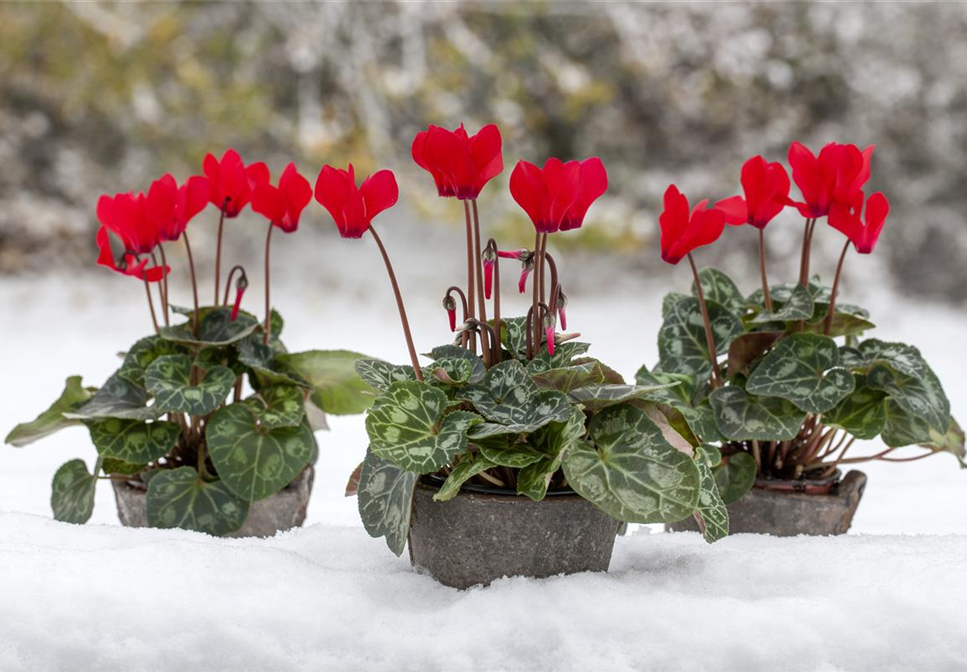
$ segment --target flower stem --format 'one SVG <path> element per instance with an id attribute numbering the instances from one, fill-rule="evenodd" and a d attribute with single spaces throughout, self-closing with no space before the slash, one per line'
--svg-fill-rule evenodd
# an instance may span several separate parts
<path id="1" fill-rule="evenodd" d="M 152 320 L 156 334 L 160 332 L 159 326 L 157 320 L 154 306 L 150 290 L 150 286 L 146 278 L 144 282 L 146 293 L 148 303 Z"/>
<path id="2" fill-rule="evenodd" d="M 271 237 L 274 226 L 271 222 L 266 236 L 265 251 L 265 320 L 263 340 L 264 345 L 268 345 L 270 337 L 271 329 L 270 286 L 270 249 Z"/>
<path id="3" fill-rule="evenodd" d="M 467 298 L 462 289 L 455 285 L 448 288 L 445 296 L 450 296 L 451 293 L 456 293 L 460 298 L 462 306 L 462 322 L 464 323 L 469 319 Z"/>
<path id="4" fill-rule="evenodd" d="M 473 227 L 471 219 L 471 214 L 469 202 L 464 199 L 466 233 L 467 239 L 467 287 L 468 309 L 469 318 L 473 319 L 476 315 L 475 304 L 474 269 L 473 252 L 474 248 L 473 241 Z M 470 332 L 468 336 L 471 351 L 476 355 L 476 336 L 475 332 Z"/>
<path id="5" fill-rule="evenodd" d="M 847 239 L 837 265 L 832 288 L 828 313 L 825 322 L 824 331 L 824 335 L 828 336 L 831 330 L 835 309 L 836 300 L 843 264 L 851 242 Z"/>
<path id="6" fill-rule="evenodd" d="M 480 239 L 480 235 L 479 214 L 476 199 L 470 200 L 472 209 L 473 219 L 475 258 L 475 275 L 477 294 L 477 299 L 479 307 L 479 319 L 486 324 L 487 319 L 486 314 L 484 284 L 484 278 L 482 270 L 482 251 Z"/>
<path id="7" fill-rule="evenodd" d="M 816 220 L 813 218 L 807 218 L 804 229 L 801 257 L 799 283 L 808 289 L 808 280 L 809 264 L 808 251 L 811 244 L 811 228 Z"/>
<path id="8" fill-rule="evenodd" d="M 225 216 L 225 207 L 223 205 L 220 211 L 220 216 L 217 235 L 216 260 L 215 269 L 214 306 L 218 307 L 219 303 L 220 275 L 222 248 L 223 228 Z"/>
<path id="9" fill-rule="evenodd" d="M 697 295 L 704 323 L 705 332 L 713 374 L 712 389 L 715 389 L 721 386 L 721 376 L 717 359 L 717 354 L 713 334 L 702 287 L 699 275 L 691 253 L 687 255 L 693 273 Z"/>
<path id="10" fill-rule="evenodd" d="M 381 253 L 394 293 L 397 303 L 401 322 L 415 375 L 418 380 L 422 381 L 423 377 L 414 345 L 403 300 L 393 268 L 390 259 L 380 238 L 377 234 L 374 227 L 370 225 L 369 230 Z"/>
<path id="11" fill-rule="evenodd" d="M 764 298 L 765 310 L 771 313 L 773 309 L 770 291 L 767 277 L 765 248 L 764 237 L 764 228 L 759 230 L 759 247 L 760 269 Z"/>
<path id="12" fill-rule="evenodd" d="M 193 321 L 193 332 L 197 337 L 199 326 L 199 320 L 198 315 L 199 311 L 198 288 L 194 261 L 189 241 L 186 230 L 182 235 L 185 243 L 187 256 L 190 270 L 192 285 L 194 306 Z"/>
<path id="13" fill-rule="evenodd" d="M 532 318 L 528 325 L 530 337 L 530 345 L 528 348 L 528 358 L 532 358 L 536 355 L 540 348 L 540 339 L 538 319 L 539 293 L 540 278 L 541 276 L 540 270 L 542 263 L 540 254 L 541 242 L 541 232 L 535 233 L 534 254 L 534 262 L 532 292 L 532 301 L 531 314 Z"/>
<path id="14" fill-rule="evenodd" d="M 499 256 L 494 261 L 493 293 L 494 309 L 494 331 L 496 335 L 495 354 L 495 364 L 500 363 L 502 358 L 501 329 L 502 331 L 500 304 L 501 293 L 500 284 L 500 260 Z M 496 242 L 491 238 L 491 242 L 496 249 Z"/>
<path id="15" fill-rule="evenodd" d="M 166 326 L 170 326 L 170 299 L 168 273 L 168 265 L 166 260 L 166 256 L 163 245 L 159 242 L 158 247 L 161 257 L 161 263 L 163 272 L 164 294 L 164 319 Z"/>

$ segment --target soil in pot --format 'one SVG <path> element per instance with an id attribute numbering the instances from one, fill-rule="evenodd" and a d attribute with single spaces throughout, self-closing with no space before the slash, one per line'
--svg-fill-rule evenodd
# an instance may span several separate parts
<path id="1" fill-rule="evenodd" d="M 462 589 L 477 585 L 485 585 L 504 576 L 546 577 L 590 571 L 604 572 L 608 570 L 619 523 L 573 492 L 549 493 L 542 502 L 537 502 L 508 490 L 466 487 L 454 498 L 446 502 L 436 502 L 432 499 L 440 484 L 428 478 L 421 481 L 415 489 L 409 541 L 411 563 L 445 585 Z"/>
<path id="2" fill-rule="evenodd" d="M 754 533 L 781 536 L 811 535 L 816 536 L 842 535 L 848 531 L 865 489 L 867 478 L 863 471 L 851 471 L 840 481 L 838 472 L 833 478 L 824 480 L 795 480 L 759 479 L 747 495 L 741 499 L 728 505 L 730 533 Z M 685 520 L 665 526 L 666 531 L 699 531 L 698 525 L 692 517 Z"/>
<path id="3" fill-rule="evenodd" d="M 314 467 L 310 464 L 285 488 L 272 496 L 252 503 L 245 523 L 237 531 L 223 535 L 229 537 L 272 537 L 278 532 L 301 526 L 305 520 L 314 478 Z M 143 485 L 122 481 L 112 481 L 120 520 L 123 525 L 129 527 L 147 527 L 146 512 L 146 489 Z"/>

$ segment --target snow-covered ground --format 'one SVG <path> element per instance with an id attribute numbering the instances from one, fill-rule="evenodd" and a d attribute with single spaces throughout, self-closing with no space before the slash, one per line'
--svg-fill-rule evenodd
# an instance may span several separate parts
<path id="1" fill-rule="evenodd" d="M 354 500 L 342 497 L 346 478 L 365 453 L 363 416 L 331 418 L 331 432 L 319 435 L 321 453 L 306 527 L 271 540 L 219 540 L 188 532 L 120 529 L 110 487 L 99 486 L 92 523 L 83 528 L 49 521 L 50 482 L 57 465 L 79 456 L 93 463 L 94 451 L 83 428 L 72 428 L 25 449 L 0 448 L 0 670 L 105 667 L 123 669 L 776 669 L 965 669 L 962 616 L 967 590 L 957 579 L 967 547 L 967 493 L 967 474 L 946 454 L 910 464 L 863 465 L 871 479 L 849 538 L 780 540 L 743 535 L 707 548 L 696 535 L 658 535 L 645 528 L 617 541 L 611 574 L 536 581 L 513 579 L 464 593 L 443 588 L 414 571 L 361 529 Z M 68 374 L 82 374 L 87 384 L 98 385 L 119 365 L 116 353 L 150 330 L 142 286 L 123 278 L 95 271 L 75 276 L 0 280 L 0 436 L 18 422 L 31 419 L 57 397 Z M 319 266 L 303 273 L 286 268 L 282 240 L 272 298 L 286 318 L 285 340 L 291 349 L 346 348 L 404 363 L 406 353 L 385 275 L 373 244 L 328 239 Z M 647 283 L 618 273 L 609 291 L 570 292 L 569 324 L 593 344 L 592 353 L 631 378 L 640 363 L 654 363 L 662 293 L 689 286 L 685 268 Z M 883 295 L 866 296 L 880 338 L 915 343 L 939 373 L 956 412 L 967 412 L 967 363 L 961 352 L 967 317 L 949 308 Z M 420 351 L 448 339 L 439 275 L 460 281 L 458 263 L 415 263 L 412 257 L 397 259 L 414 333 Z M 253 274 L 247 307 L 260 313 L 261 280 Z M 608 265 L 565 265 L 568 274 L 603 273 Z M 391 250 L 406 242 L 387 228 L 383 236 Z M 182 283 L 172 288 L 183 304 L 190 299 Z M 507 296 L 505 314 L 523 304 Z"/>

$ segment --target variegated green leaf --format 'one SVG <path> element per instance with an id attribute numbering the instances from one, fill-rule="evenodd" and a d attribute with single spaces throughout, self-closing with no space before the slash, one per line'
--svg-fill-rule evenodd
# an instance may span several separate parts
<path id="1" fill-rule="evenodd" d="M 236 361 L 234 367 L 230 359 L 225 365 L 231 367 L 237 373 L 244 372 L 246 366 L 250 372 L 250 381 L 254 375 L 253 386 L 262 387 L 276 385 L 295 385 L 309 389 L 313 388 L 303 377 L 285 365 L 277 358 L 288 353 L 281 342 L 273 337 L 267 345 L 257 333 L 253 333 L 235 345 Z M 209 347 L 202 350 L 196 359 L 196 365 L 206 368 L 200 360 L 205 353 L 217 349 Z M 231 348 L 220 348 L 230 352 Z"/>
<path id="2" fill-rule="evenodd" d="M 907 376 L 920 376 L 924 374 L 926 364 L 917 348 L 901 343 L 887 342 L 876 339 L 866 339 L 855 348 L 849 347 L 841 347 L 841 355 L 844 365 L 852 369 L 860 369 L 865 372 L 875 365 L 886 365 Z"/>
<path id="3" fill-rule="evenodd" d="M 135 464 L 112 458 L 103 458 L 102 465 L 102 469 L 106 474 L 121 475 L 134 475 L 143 470 L 148 464 Z"/>
<path id="4" fill-rule="evenodd" d="M 165 355 L 154 360 L 145 373 L 146 387 L 155 397 L 155 408 L 165 411 L 186 413 L 195 416 L 206 415 L 220 406 L 234 387 L 236 382 L 236 374 L 227 367 L 215 366 L 203 372 L 197 384 L 191 384 L 192 360 L 186 355 Z"/>
<path id="5" fill-rule="evenodd" d="M 91 389 L 83 388 L 81 376 L 71 376 L 66 381 L 65 388 L 57 400 L 34 420 L 28 423 L 22 423 L 13 428 L 5 438 L 5 443 L 18 447 L 22 447 L 72 425 L 79 424 L 79 421 L 65 416 L 65 413 L 73 412 L 78 406 L 90 400 L 94 393 Z"/>
<path id="6" fill-rule="evenodd" d="M 529 361 L 527 365 L 528 371 L 533 374 L 563 367 L 569 366 L 573 359 L 587 353 L 591 345 L 587 343 L 572 341 L 567 341 L 556 346 L 555 353 L 551 356 L 545 348 Z"/>
<path id="7" fill-rule="evenodd" d="M 171 341 L 192 345 L 226 345 L 237 342 L 252 333 L 260 326 L 260 322 L 248 313 L 240 312 L 235 321 L 231 320 L 232 307 L 206 307 L 199 310 L 199 327 L 197 337 L 192 327 L 191 321 L 176 326 L 162 327 L 160 331 L 161 337 Z"/>
<path id="8" fill-rule="evenodd" d="M 554 456 L 544 456 L 538 461 L 522 468 L 517 474 L 517 494 L 526 496 L 535 501 L 542 501 L 546 496 L 550 481 L 555 473 L 560 469 L 564 453 L 559 453 Z"/>
<path id="9" fill-rule="evenodd" d="M 551 421 L 563 421 L 567 419 L 570 407 L 566 396 L 556 391 L 541 391 L 533 381 L 526 369 L 518 360 L 508 360 L 494 366 L 487 372 L 482 382 L 465 387 L 458 392 L 458 397 L 473 404 L 475 408 L 489 423 L 474 429 L 473 436 L 477 438 L 503 433 L 516 433 L 531 432 Z"/>
<path id="10" fill-rule="evenodd" d="M 79 524 L 85 523 L 90 517 L 93 511 L 97 472 L 99 471 L 99 461 L 93 475 L 88 472 L 85 462 L 79 458 L 67 462 L 58 469 L 53 478 L 52 485 L 51 506 L 54 519 L 63 522 Z"/>
<path id="11" fill-rule="evenodd" d="M 223 407 L 213 414 L 206 428 L 206 440 L 209 454 L 221 480 L 236 496 L 247 501 L 263 499 L 277 492 L 293 481 L 309 462 L 315 449 L 315 439 L 306 419 L 297 427 L 266 428 L 257 424 L 255 415 L 247 405 L 239 403 Z"/>
<path id="12" fill-rule="evenodd" d="M 112 418 L 88 422 L 92 442 L 102 458 L 111 458 L 135 465 L 153 462 L 168 454 L 177 443 L 182 431 L 178 423 L 159 421 L 149 423 L 133 420 L 124 420 Z"/>
<path id="13" fill-rule="evenodd" d="M 413 494 L 419 477 L 416 473 L 402 469 L 392 462 L 381 458 L 368 450 L 361 470 L 357 493 L 359 513 L 365 529 L 370 536 L 375 538 L 384 537 L 387 545 L 397 556 L 401 555 L 406 545 L 410 526 Z"/>
<path id="14" fill-rule="evenodd" d="M 527 337 L 526 322 L 526 318 L 522 317 L 504 318 L 501 321 L 501 331 L 500 338 L 503 345 L 515 358 L 524 358 L 526 354 L 526 341 Z"/>
<path id="15" fill-rule="evenodd" d="M 867 383 L 869 387 L 883 391 L 889 395 L 890 399 L 912 416 L 922 419 L 927 425 L 941 434 L 946 434 L 950 425 L 950 404 L 936 375 L 925 362 L 921 375 L 908 375 L 888 365 L 878 364 L 871 368 L 867 377 Z"/>
<path id="16" fill-rule="evenodd" d="M 751 440 L 791 440 L 797 435 L 806 416 L 805 412 L 800 410 L 790 402 L 780 397 L 753 397 L 739 387 L 730 386 L 716 389 L 710 394 L 710 400 L 718 430 L 725 438 L 736 441 Z"/>
<path id="17" fill-rule="evenodd" d="M 171 470 L 164 470 L 149 481 L 146 499 L 146 517 L 149 526 L 159 528 L 177 528 L 195 531 L 217 536 L 238 530 L 246 520 L 249 508 L 248 502 L 235 496 L 222 481 L 205 482 L 193 467 L 184 466 Z"/>
<path id="18" fill-rule="evenodd" d="M 564 453 L 563 466 L 569 485 L 598 508 L 620 521 L 645 523 L 674 522 L 690 516 L 698 505 L 700 486 L 700 475 L 694 461 L 666 441 L 659 427 L 640 410 L 629 404 L 609 407 L 593 417 L 588 427 L 588 441 L 578 441 Z"/>
<path id="19" fill-rule="evenodd" d="M 885 405 L 886 393 L 869 387 L 864 374 L 854 374 L 855 389 L 839 404 L 824 415 L 823 420 L 824 424 L 841 429 L 861 440 L 870 440 L 876 437 L 885 429 L 886 413 Z"/>
<path id="20" fill-rule="evenodd" d="M 312 389 L 311 400 L 320 408 L 328 414 L 339 415 L 362 413 L 372 405 L 373 400 L 371 387 L 356 373 L 355 364 L 364 359 L 365 355 L 345 350 L 326 351 L 320 350 L 309 351 L 289 354 L 283 353 L 276 355 L 276 360 L 283 371 L 293 373 L 310 384 Z"/>
<path id="21" fill-rule="evenodd" d="M 146 390 L 127 381 L 115 373 L 104 384 L 89 401 L 78 407 L 73 411 L 64 413 L 64 418 L 83 420 L 94 420 L 106 418 L 113 418 L 143 420 L 153 420 L 163 415 L 164 411 L 154 406 L 147 406 L 148 395 Z"/>
<path id="22" fill-rule="evenodd" d="M 749 394 L 784 398 L 791 402 L 801 410 L 811 413 L 824 413 L 839 404 L 854 388 L 853 375 L 840 366 L 838 346 L 831 338 L 812 333 L 797 333 L 783 339 L 760 363 L 749 378 L 745 388 Z"/>
<path id="23" fill-rule="evenodd" d="M 742 498 L 750 491 L 754 484 L 757 476 L 757 467 L 754 457 L 748 453 L 740 452 L 727 457 L 723 457 L 721 462 L 714 470 L 717 487 L 723 502 L 728 505 Z"/>
<path id="24" fill-rule="evenodd" d="M 729 529 L 729 518 L 727 509 L 719 492 L 712 466 L 712 458 L 706 451 L 705 446 L 699 446 L 696 450 L 695 462 L 699 472 L 700 480 L 700 491 L 695 516 L 706 543 L 712 543 L 727 536 Z"/>
<path id="25" fill-rule="evenodd" d="M 305 393 L 301 388 L 290 385 L 274 385 L 269 387 L 263 387 L 257 396 L 250 397 L 244 402 L 258 418 L 258 423 L 262 428 L 271 429 L 279 427 L 295 427 L 301 424 L 306 415 L 305 402 Z"/>
<path id="26" fill-rule="evenodd" d="M 155 359 L 161 356 L 175 354 L 187 354 L 187 349 L 181 344 L 154 335 L 143 338 L 136 342 L 126 354 L 122 366 L 118 371 L 118 375 L 133 384 L 141 387 L 145 387 L 145 371 Z"/>
<path id="27" fill-rule="evenodd" d="M 855 336 L 866 332 L 875 328 L 876 325 L 866 318 L 859 315 L 842 312 L 836 309 L 828 333 L 823 321 L 805 324 L 805 330 L 809 332 L 827 335 L 832 338 L 843 336 Z"/>
<path id="28" fill-rule="evenodd" d="M 740 315 L 745 311 L 746 303 L 744 296 L 730 277 L 718 269 L 707 267 L 699 271 L 699 277 L 702 287 L 704 296 L 706 300 L 715 302 L 732 312 Z M 697 296 L 697 289 L 693 280 L 691 290 L 692 296 Z"/>
<path id="29" fill-rule="evenodd" d="M 633 400 L 650 399 L 653 393 L 680 385 L 679 381 L 673 381 L 668 383 L 653 385 L 602 385 L 582 387 L 571 391 L 569 396 L 573 402 L 580 403 L 588 412 L 596 412 L 611 406 Z"/>
<path id="30" fill-rule="evenodd" d="M 414 381 L 416 377 L 412 366 L 406 365 L 395 365 L 381 360 L 371 359 L 361 359 L 355 362 L 354 369 L 361 379 L 372 388 L 378 392 L 384 392 L 393 382 Z"/>
<path id="31" fill-rule="evenodd" d="M 689 296 L 685 294 L 674 292 L 670 292 L 665 294 L 662 301 L 662 319 L 667 320 L 672 313 L 672 309 L 677 303 L 683 299 L 689 298 Z"/>
<path id="32" fill-rule="evenodd" d="M 366 419 L 366 426 L 371 444 L 370 449 L 377 456 L 390 460 L 402 468 L 422 474 L 435 472 L 467 449 L 467 431 L 480 417 L 463 410 L 445 414 L 448 401 L 446 395 L 425 382 L 408 381 L 394 383 L 376 400 Z"/>
<path id="33" fill-rule="evenodd" d="M 578 388 L 590 385 L 598 385 L 605 384 L 609 380 L 607 370 L 600 362 L 593 361 L 580 364 L 558 368 L 554 368 L 532 374 L 532 379 L 538 387 L 566 393 Z"/>
<path id="34" fill-rule="evenodd" d="M 790 301 L 802 286 L 797 282 L 770 285 L 770 295 L 774 303 L 782 304 Z M 807 290 L 808 294 L 814 302 L 828 302 L 831 293 L 831 289 L 818 283 L 816 276 L 810 281 Z M 747 303 L 753 306 L 761 306 L 765 303 L 762 289 L 758 287 L 747 299 Z"/>
<path id="35" fill-rule="evenodd" d="M 504 440 L 484 441 L 479 443 L 480 453 L 490 464 L 520 469 L 539 461 L 547 455 L 523 443 L 517 442 L 513 436 L 503 435 L 495 438 Z"/>
<path id="36" fill-rule="evenodd" d="M 931 429 L 931 441 L 919 445 L 932 450 L 949 452 L 954 455 L 959 462 L 962 468 L 967 468 L 967 447 L 965 447 L 965 433 L 955 419 L 951 418 L 951 424 L 947 433 L 943 435 Z"/>
<path id="37" fill-rule="evenodd" d="M 707 378 L 712 370 L 703 319 L 698 300 L 689 296 L 675 303 L 670 309 L 659 332 L 658 343 L 662 371 L 693 375 L 699 378 Z M 743 332 L 742 322 L 726 308 L 709 300 L 707 306 L 717 353 L 722 356 L 727 352 L 731 341 Z"/>
<path id="38" fill-rule="evenodd" d="M 900 447 L 928 442 L 931 440 L 931 425 L 922 418 L 910 413 L 892 398 L 887 398 L 884 403 L 885 423 L 882 433 L 882 440 L 889 447 Z"/>
<path id="39" fill-rule="evenodd" d="M 465 482 L 484 471 L 497 465 L 479 455 L 466 455 L 450 473 L 446 481 L 437 493 L 433 495 L 434 501 L 448 501 L 456 497 Z"/>
<path id="40" fill-rule="evenodd" d="M 772 322 L 784 322 L 810 319 L 814 312 L 814 298 L 810 291 L 801 285 L 796 284 L 787 294 L 783 292 L 773 292 L 771 297 L 774 304 L 774 310 L 771 312 L 764 310 L 752 319 L 752 323 L 757 324 Z"/>
<path id="41" fill-rule="evenodd" d="M 471 375 L 467 382 L 474 383 L 478 382 L 483 379 L 486 371 L 482 358 L 466 349 L 453 345 L 442 345 L 434 348 L 428 355 L 432 360 L 437 361 L 448 359 L 461 359 L 467 361 L 471 366 Z"/>
<path id="42" fill-rule="evenodd" d="M 459 386 L 468 383 L 473 373 L 473 366 L 469 360 L 457 358 L 443 358 L 432 363 L 423 370 L 425 380 L 435 382 L 447 386 Z"/>

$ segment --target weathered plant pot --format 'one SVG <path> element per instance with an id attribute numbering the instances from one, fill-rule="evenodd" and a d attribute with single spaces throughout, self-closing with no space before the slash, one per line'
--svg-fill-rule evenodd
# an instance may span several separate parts
<path id="1" fill-rule="evenodd" d="M 862 471 L 851 471 L 840 481 L 838 472 L 834 477 L 824 480 L 793 480 L 759 479 L 748 494 L 740 500 L 728 505 L 730 533 L 756 533 L 783 537 L 801 535 L 825 536 L 845 534 L 849 528 L 866 486 L 867 478 Z M 698 531 L 698 526 L 693 517 L 664 527 L 667 531 Z"/>
<path id="2" fill-rule="evenodd" d="M 536 502 L 513 491 L 465 486 L 455 498 L 446 502 L 435 502 L 432 498 L 439 488 L 439 483 L 420 481 L 415 490 L 409 544 L 411 563 L 445 585 L 462 589 L 477 585 L 486 585 L 503 576 L 546 577 L 590 571 L 603 572 L 608 570 L 619 523 L 573 492 L 549 493 L 543 501 Z"/>
<path id="3" fill-rule="evenodd" d="M 223 536 L 230 537 L 272 537 L 278 532 L 301 526 L 306 518 L 307 509 L 314 479 L 314 467 L 310 463 L 287 487 L 270 497 L 251 503 L 246 520 L 240 529 Z M 124 481 L 112 481 L 120 520 L 123 526 L 132 527 L 147 527 L 146 512 L 146 488 Z"/>

